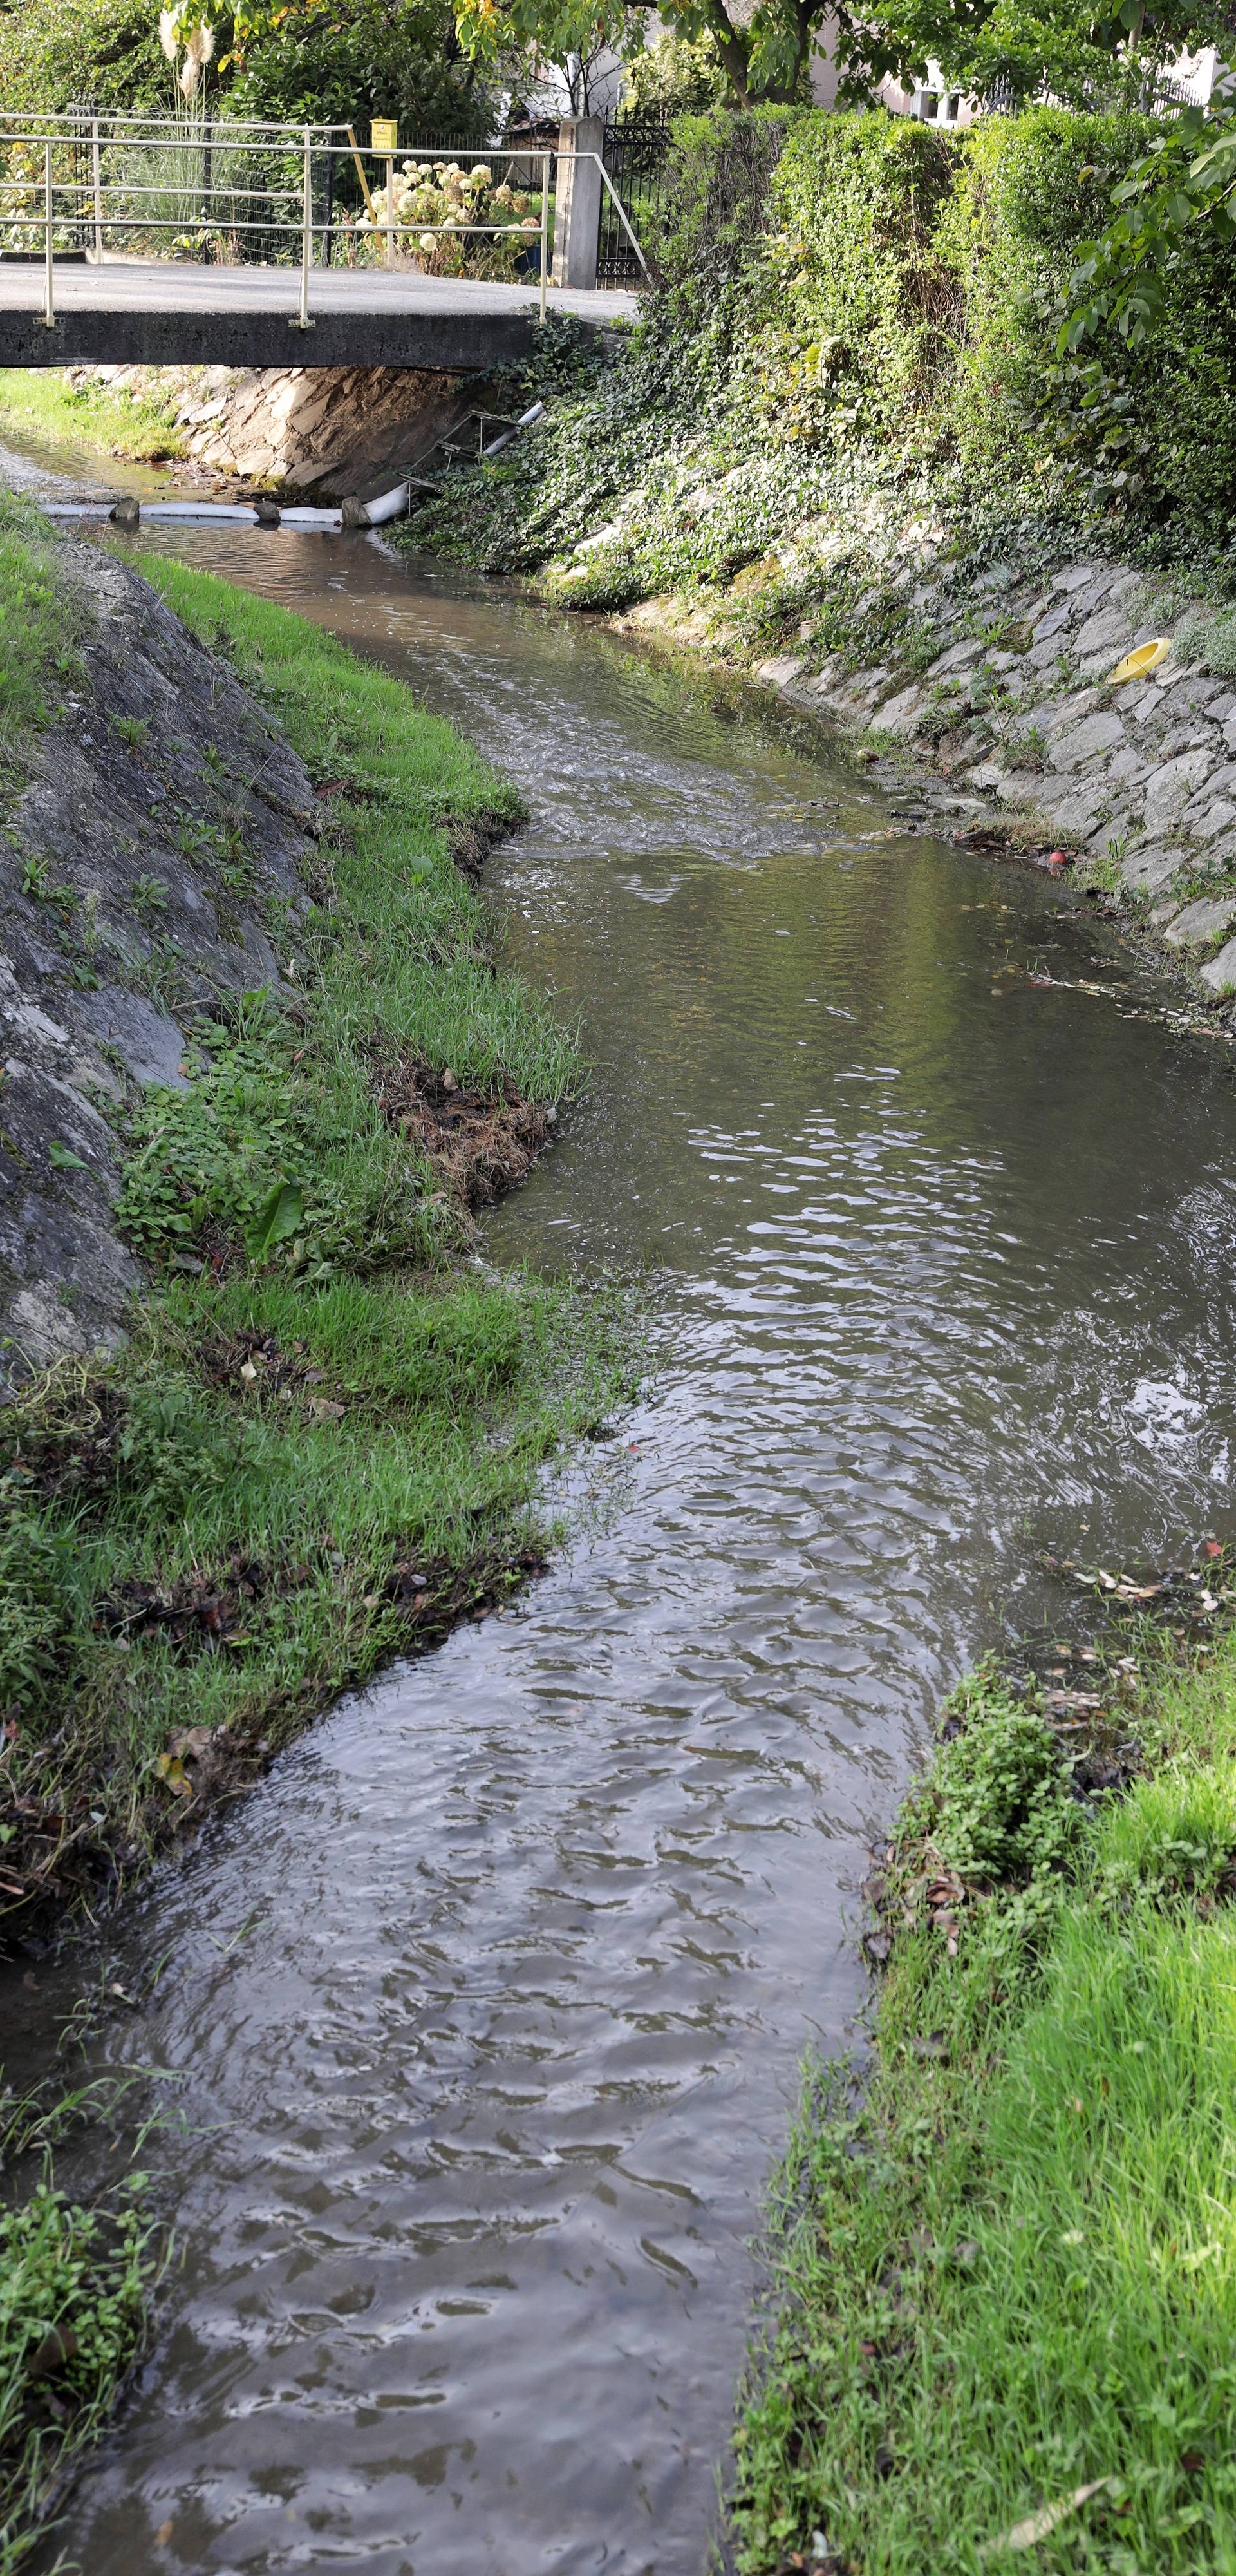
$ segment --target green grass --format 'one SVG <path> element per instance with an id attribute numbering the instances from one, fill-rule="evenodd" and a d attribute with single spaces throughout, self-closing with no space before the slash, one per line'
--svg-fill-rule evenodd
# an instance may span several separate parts
<path id="1" fill-rule="evenodd" d="M 1198 1671 L 1158 1664 L 1132 1715 L 1145 1765 L 1126 1790 L 1079 1806 L 1037 1711 L 1014 1702 L 987 1671 L 960 1698 L 961 1725 L 903 1815 L 881 1906 L 897 1929 L 868 2068 L 812 2067 L 772 2205 L 774 2319 L 745 2394 L 733 2515 L 738 2566 L 746 2572 L 823 2564 L 857 2576 L 982 2569 L 1026 2548 L 1035 2571 L 1224 2572 L 1236 2568 L 1236 2470 L 1230 2442 L 1236 2363 L 1236 1648 L 1229 1637 Z M 1106 2483 L 1048 2527 L 1033 2520 L 1098 2480 Z"/>
<path id="2" fill-rule="evenodd" d="M 126 2143 L 113 2115 L 129 2088 L 88 2082 L 44 2110 L 35 2102 L 0 2104 L 0 2172 L 12 2168 L 12 2189 L 34 2175 L 15 2205 L 0 2208 L 0 2576 L 11 2576 L 39 2543 L 46 2516 L 74 2461 L 100 2433 L 145 2339 L 151 2297 L 166 2251 L 150 2211 L 146 2174 L 127 2156 L 117 2177 L 89 2208 L 69 2199 L 56 2185 L 51 2146 L 73 2128 L 105 2122 L 115 2128 L 112 2153 Z"/>
<path id="3" fill-rule="evenodd" d="M 27 768 L 26 745 L 57 713 L 63 686 L 80 680 L 82 665 L 75 645 L 86 622 L 84 609 L 62 577 L 55 541 L 32 506 L 11 496 L 0 496 L 0 785 L 10 788 L 22 780 Z"/>
<path id="4" fill-rule="evenodd" d="M 32 432 L 40 437 L 144 462 L 176 457 L 184 453 L 184 440 L 173 424 L 178 394 L 170 386 L 162 400 L 150 391 L 134 396 L 92 381 L 75 390 L 63 369 L 0 369 L 0 426 Z"/>
<path id="5" fill-rule="evenodd" d="M 408 1644 L 503 1599 L 537 1559 L 548 1535 L 535 1498 L 543 1462 L 578 1432 L 595 1427 L 631 1376 L 627 1333 L 616 1295 L 459 1270 L 468 1220 L 414 1140 L 384 1117 L 376 1093 L 381 1072 L 409 1053 L 486 1090 L 507 1075 L 535 1103 L 561 1100 L 579 1080 L 578 1055 L 547 1002 L 493 961 L 487 909 L 450 858 L 452 835 L 500 828 L 518 812 L 513 792 L 402 685 L 297 618 L 177 564 L 146 559 L 172 607 L 229 656 L 323 781 L 345 783 L 315 857 L 316 903 L 296 929 L 292 1003 L 254 994 L 195 1022 L 186 1090 L 149 1089 L 127 1105 L 121 1224 L 150 1267 L 152 1291 L 114 1359 L 55 1368 L 0 1420 L 0 1707 L 16 1712 L 0 1779 L 0 1877 L 12 1908 L 96 1902 L 338 1692 Z"/>

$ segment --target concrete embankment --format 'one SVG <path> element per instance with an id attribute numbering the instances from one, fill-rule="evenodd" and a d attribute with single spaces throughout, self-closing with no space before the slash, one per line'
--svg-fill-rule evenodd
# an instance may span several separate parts
<path id="1" fill-rule="evenodd" d="M 11 806 L 0 855 L 6 924 L 0 974 L 6 1069 L 0 1123 L 0 1332 L 8 1384 L 57 1359 L 112 1339 L 141 1274 L 113 1218 L 122 1155 L 113 1116 L 128 1087 L 154 1083 L 184 1088 L 187 1031 L 199 1007 L 261 986 L 292 999 L 278 951 L 290 956 L 308 897 L 323 812 L 305 767 L 244 692 L 231 668 L 192 637 L 132 568 L 91 547 L 66 543 L 50 557 L 61 593 L 68 666 L 49 687 L 49 722 L 22 745 L 29 776 Z"/>

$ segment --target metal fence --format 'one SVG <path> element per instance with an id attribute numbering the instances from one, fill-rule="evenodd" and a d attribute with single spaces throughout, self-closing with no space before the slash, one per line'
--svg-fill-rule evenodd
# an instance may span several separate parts
<path id="1" fill-rule="evenodd" d="M 620 115 L 606 122 L 603 150 L 604 165 L 615 192 L 645 250 L 663 204 L 671 136 L 671 119 L 657 116 L 624 117 Z M 606 288 L 638 288 L 644 281 L 640 261 L 608 190 L 602 192 L 598 253 L 597 284 Z"/>
<path id="2" fill-rule="evenodd" d="M 539 274 L 542 318 L 548 265 L 552 153 L 465 146 L 475 166 L 434 182 L 434 150 L 407 146 L 390 156 L 363 153 L 351 128 L 260 126 L 229 119 L 151 119 L 72 112 L 27 120 L 0 113 L 0 257 L 38 261 L 45 271 L 45 321 L 53 323 L 56 259 L 177 259 L 206 264 L 300 267 L 299 327 L 309 329 L 310 272 L 333 263 L 342 237 L 345 260 L 513 277 Z M 365 212 L 356 223 L 336 206 L 336 175 L 341 162 L 355 171 Z M 491 161 L 508 175 L 495 181 Z"/>

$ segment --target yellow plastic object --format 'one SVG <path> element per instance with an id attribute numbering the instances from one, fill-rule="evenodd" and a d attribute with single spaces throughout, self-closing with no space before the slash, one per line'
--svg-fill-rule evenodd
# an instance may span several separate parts
<path id="1" fill-rule="evenodd" d="M 398 120 L 374 120 L 371 124 L 371 151 L 375 156 L 394 155 L 398 150 Z"/>
<path id="2" fill-rule="evenodd" d="M 1109 684 L 1121 683 L 1147 675 L 1158 667 L 1171 651 L 1171 640 L 1160 638 L 1136 648 L 1122 659 L 1109 676 Z"/>

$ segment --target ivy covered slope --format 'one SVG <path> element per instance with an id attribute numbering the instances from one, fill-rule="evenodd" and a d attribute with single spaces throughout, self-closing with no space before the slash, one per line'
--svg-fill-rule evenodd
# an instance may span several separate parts
<path id="1" fill-rule="evenodd" d="M 744 2576 L 920 2576 L 928 2567 L 970 2576 L 1023 2559 L 1043 2576 L 1229 2576 L 1236 2558 L 1236 2473 L 1230 2438 L 1236 2360 L 1236 1645 L 1230 1631 L 1202 1659 L 1134 1637 L 1137 1653 L 1041 1680 L 983 1669 L 954 1696 L 926 1781 L 906 1805 L 872 1894 L 881 1926 L 868 1946 L 888 1963 L 861 2098 L 844 2068 L 813 2069 L 774 2197 L 772 2328 L 752 2373 L 737 2436 L 734 2563 Z"/>
<path id="2" fill-rule="evenodd" d="M 0 971 L 8 1072 L 0 1104 L 0 1276 L 11 1399 L 0 1420 L 0 1885 L 11 1925 L 123 1878 L 216 1793 L 253 1769 L 333 1692 L 406 1643 L 501 1601 L 543 1543 L 530 1501 L 538 1465 L 571 1428 L 596 1421 L 613 1383 L 604 1303 L 458 1268 L 471 1237 L 468 1207 L 524 1173 L 576 1078 L 576 1059 L 545 1005 L 493 962 L 486 914 L 463 869 L 516 814 L 514 794 L 404 687 L 299 620 L 181 567 L 148 559 L 160 592 L 122 562 L 10 518 L 0 537 L 9 837 L 0 840 L 8 952 Z"/>
<path id="3" fill-rule="evenodd" d="M 791 556 L 798 598 L 829 597 L 883 524 L 945 513 L 960 550 L 1038 534 L 1058 551 L 1084 540 L 1222 571 L 1236 535 L 1236 271 L 1229 251 L 1199 232 L 1169 279 L 1165 323 L 1152 346 L 1130 353 L 1116 332 L 1061 364 L 1055 346 L 1080 243 L 1103 228 L 1115 183 L 1155 129 L 1145 117 L 1038 108 L 958 134 L 888 115 L 785 110 L 679 119 L 658 260 L 658 284 L 619 363 L 556 399 L 543 426 L 496 465 L 458 477 L 419 513 L 411 533 L 501 570 L 541 570 L 560 599 L 613 608 L 671 589 L 714 600 L 741 575 L 744 596 L 778 591 Z"/>

